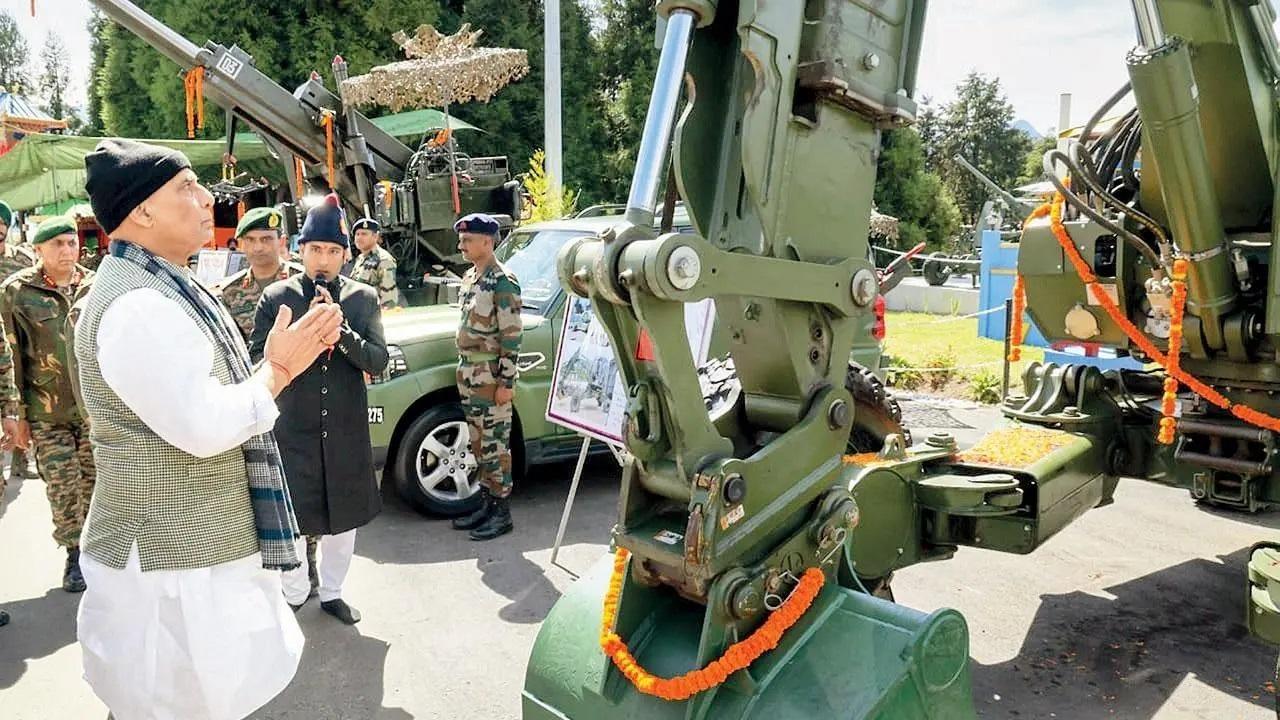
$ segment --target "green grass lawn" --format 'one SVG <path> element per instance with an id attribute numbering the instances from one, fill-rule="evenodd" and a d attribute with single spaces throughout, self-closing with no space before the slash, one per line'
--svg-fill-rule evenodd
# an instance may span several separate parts
<path id="1" fill-rule="evenodd" d="M 979 383 L 1000 378 L 1002 371 L 1003 342 L 978 337 L 978 319 L 905 312 L 888 312 L 886 316 L 886 331 L 884 353 L 891 357 L 889 366 L 903 366 L 913 368 L 953 368 L 951 372 L 924 373 L 918 378 L 906 378 L 898 384 L 906 389 L 915 389 L 911 385 L 922 385 L 926 388 L 961 396 L 973 394 L 970 386 L 975 377 L 985 376 Z M 1021 362 L 1014 364 L 1011 375 L 1016 379 L 1027 361 L 1043 361 L 1043 349 L 1023 346 Z"/>

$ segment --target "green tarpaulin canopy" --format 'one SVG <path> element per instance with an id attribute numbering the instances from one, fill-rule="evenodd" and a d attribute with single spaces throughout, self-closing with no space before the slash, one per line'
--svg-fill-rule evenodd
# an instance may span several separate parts
<path id="1" fill-rule="evenodd" d="M 85 177 L 83 159 L 102 138 L 34 133 L 28 135 L 11 150 L 0 157 L 0 198 L 16 210 L 27 210 L 73 198 L 83 198 Z M 416 145 L 428 130 L 444 127 L 444 114 L 437 110 L 423 109 L 376 118 L 372 121 L 383 130 L 412 146 Z M 248 172 L 251 177 L 265 176 L 280 181 L 284 173 L 260 137 L 252 133 L 241 133 L 236 136 L 235 151 L 238 172 Z M 186 154 L 201 177 L 217 179 L 226 145 L 223 140 L 193 140 L 147 139 L 146 142 L 176 149 Z M 449 123 L 454 130 L 479 130 L 473 126 L 451 117 Z"/>

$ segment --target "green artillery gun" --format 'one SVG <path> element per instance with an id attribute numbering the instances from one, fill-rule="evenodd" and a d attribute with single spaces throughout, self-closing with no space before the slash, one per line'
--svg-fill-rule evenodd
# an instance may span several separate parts
<path id="1" fill-rule="evenodd" d="M 290 195 L 300 215 L 306 196 L 328 192 L 330 147 L 324 124 L 331 121 L 334 169 L 333 186 L 353 218 L 369 214 L 381 222 L 384 245 L 397 257 L 400 286 L 411 299 L 434 301 L 433 286 L 422 287 L 424 273 L 436 267 L 455 269 L 462 265 L 452 227 L 457 217 L 470 212 L 489 212 L 508 225 L 520 215 L 521 193 L 505 157 L 471 157 L 460 151 L 453 133 L 441 144 L 428 137 L 414 149 L 379 128 L 328 88 L 315 72 L 292 93 L 256 68 L 252 56 L 237 46 L 227 47 L 210 40 L 200 47 L 127 0 L 92 0 L 107 16 L 184 69 L 205 68 L 204 93 L 227 111 L 228 153 L 232 153 L 236 121 L 243 122 L 259 134 L 283 166 Z M 347 65 L 339 55 L 332 68 L 337 86 L 347 79 Z"/>
<path id="2" fill-rule="evenodd" d="M 964 453 L 944 434 L 910 446 L 876 386 L 847 361 L 850 346 L 874 300 L 877 280 L 864 246 L 881 129 L 913 122 L 915 81 L 926 1 L 828 0 L 800 4 L 725 0 L 660 0 L 663 45 L 624 220 L 599 236 L 571 242 L 560 253 L 560 279 L 567 290 L 590 299 L 611 340 L 629 396 L 625 436 L 629 452 L 612 540 L 620 555 L 588 572 L 562 597 L 543 624 L 529 662 L 522 702 L 526 720 L 617 718 L 973 718 L 966 623 L 950 609 L 924 614 L 889 602 L 894 570 L 951 556 L 961 545 L 1020 554 L 1032 552 L 1086 511 L 1109 502 L 1122 474 L 1183 487 L 1202 503 L 1253 511 L 1280 501 L 1275 429 L 1280 427 L 1280 273 L 1276 212 L 1280 60 L 1270 4 L 1245 0 L 1132 0 L 1140 42 L 1125 58 L 1131 81 L 1097 112 L 1090 128 L 1131 90 L 1137 107 L 1100 137 L 1045 156 L 1071 174 L 1051 212 L 1040 211 L 1023 227 L 1018 268 L 1025 281 L 1027 310 L 1047 339 L 1106 344 L 1177 371 L 1135 372 L 1033 362 L 1002 406 L 1010 422 Z M 703 396 L 687 347 L 681 303 L 714 298 L 732 368 L 731 387 Z M 1267 640 L 1280 641 L 1280 546 L 1264 545 L 1250 557 L 1249 627 Z M 696 233 L 657 235 L 652 212 L 668 154 Z M 686 86 L 688 106 L 675 117 Z"/>
<path id="3" fill-rule="evenodd" d="M 992 196 L 984 202 L 974 224 L 965 228 L 970 234 L 967 244 L 971 251 L 954 256 L 941 252 L 934 252 L 926 256 L 921 268 L 922 275 L 931 286 L 942 286 L 954 274 L 965 274 L 976 275 L 981 258 L 982 234 L 988 230 L 1000 230 L 1003 238 L 1014 240 L 1020 235 L 1021 222 L 1036 208 L 1035 204 L 1020 199 L 1005 190 L 978 169 L 961 155 L 957 153 L 952 159 L 985 186 Z"/>

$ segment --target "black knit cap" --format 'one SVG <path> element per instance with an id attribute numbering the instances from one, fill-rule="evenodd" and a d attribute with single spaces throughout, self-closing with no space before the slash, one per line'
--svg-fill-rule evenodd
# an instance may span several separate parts
<path id="1" fill-rule="evenodd" d="M 131 211 L 184 169 L 191 168 L 188 158 L 179 151 L 126 139 L 113 138 L 102 140 L 91 153 L 85 156 L 86 178 L 85 186 L 98 224 L 109 234 L 118 228 Z"/>

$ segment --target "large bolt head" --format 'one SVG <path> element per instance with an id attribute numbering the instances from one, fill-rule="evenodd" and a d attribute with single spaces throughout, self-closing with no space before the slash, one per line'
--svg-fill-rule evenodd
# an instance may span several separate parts
<path id="1" fill-rule="evenodd" d="M 850 418 L 850 405 L 843 400 L 836 400 L 830 407 L 828 413 L 828 420 L 829 426 L 833 429 L 840 429 L 845 427 L 849 424 Z"/>
<path id="2" fill-rule="evenodd" d="M 852 298 L 859 307 L 866 307 L 873 302 L 879 290 L 879 284 L 873 271 L 864 268 L 855 274 L 852 284 Z"/>
<path id="3" fill-rule="evenodd" d="M 700 259 L 697 253 L 692 247 L 682 246 L 675 249 L 668 258 L 667 265 L 668 280 L 679 290 L 687 290 L 692 288 L 698 281 L 701 271 Z"/>

